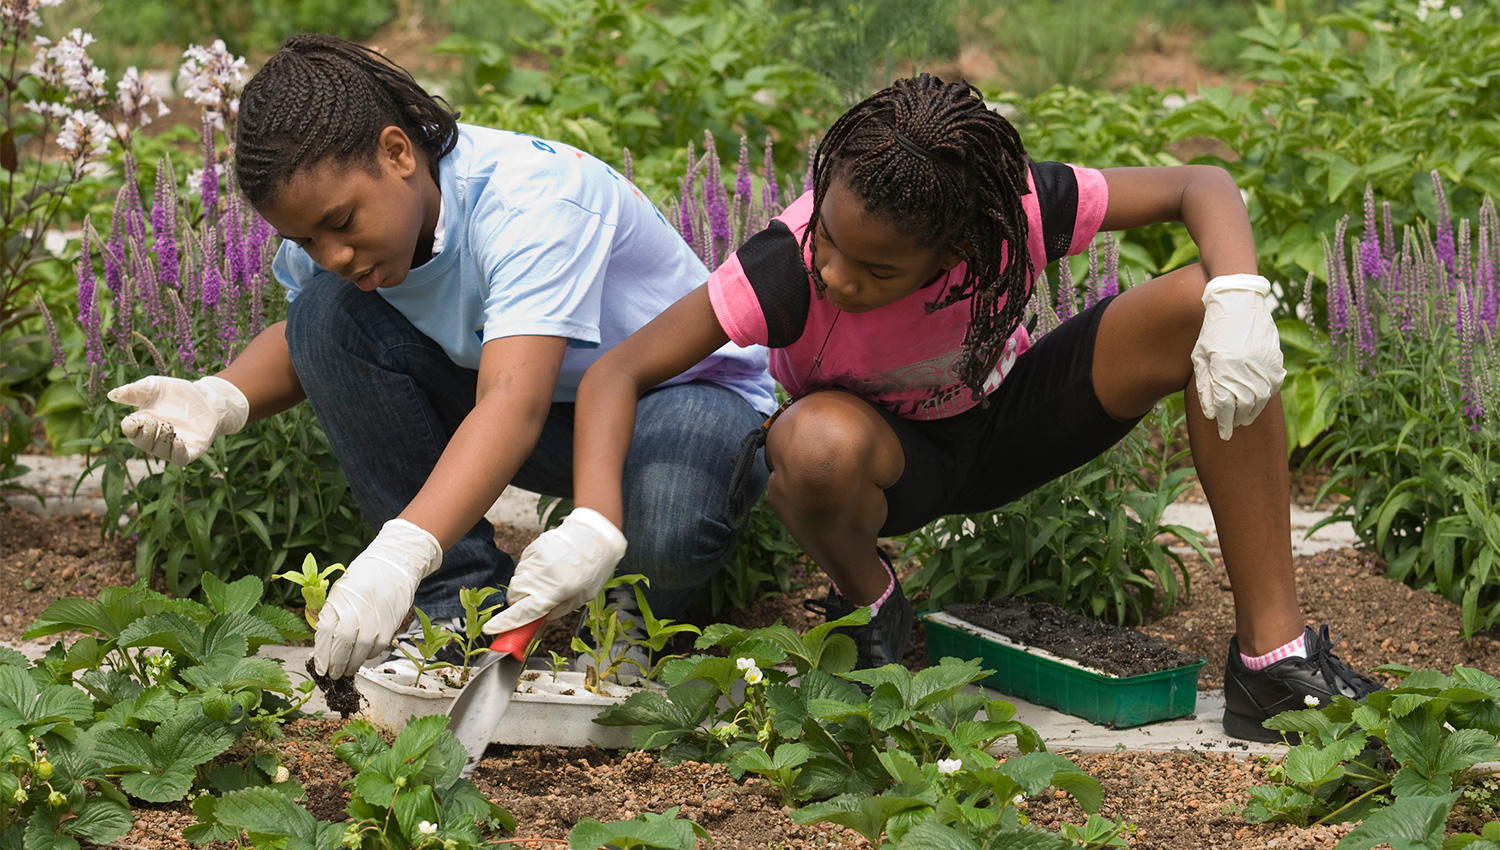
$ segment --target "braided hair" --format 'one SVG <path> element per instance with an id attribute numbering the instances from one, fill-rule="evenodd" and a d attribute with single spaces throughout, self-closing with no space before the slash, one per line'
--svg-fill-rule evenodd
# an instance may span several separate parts
<path id="1" fill-rule="evenodd" d="M 235 166 L 238 185 L 251 206 L 263 207 L 296 174 L 329 158 L 372 170 L 377 162 L 379 134 L 388 126 L 398 126 L 425 154 L 435 180 L 440 159 L 453 149 L 458 139 L 457 115 L 445 101 L 426 92 L 404 69 L 372 50 L 330 35 L 308 34 L 288 38 L 243 89 L 235 135 Z"/>
<path id="2" fill-rule="evenodd" d="M 1004 343 L 1019 324 L 1030 295 L 1033 269 L 1026 249 L 1028 228 L 1021 197 L 1027 193 L 1028 157 L 1018 134 L 1006 119 L 986 107 L 978 90 L 966 82 L 947 84 L 925 73 L 917 77 L 898 80 L 850 109 L 835 122 L 819 146 L 813 163 L 813 207 L 811 222 L 803 237 L 804 250 L 815 249 L 814 233 L 831 180 L 838 179 L 863 201 L 866 211 L 885 216 L 894 226 L 912 234 L 920 245 L 959 256 L 967 263 L 963 280 L 926 305 L 929 312 L 969 299 L 971 319 L 954 371 L 979 401 L 984 401 L 983 385 L 1003 352 Z M 812 265 L 815 288 L 821 294 L 826 286 Z"/>

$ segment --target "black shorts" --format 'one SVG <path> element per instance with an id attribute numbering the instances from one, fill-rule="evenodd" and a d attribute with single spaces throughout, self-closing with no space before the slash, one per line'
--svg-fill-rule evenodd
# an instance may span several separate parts
<path id="1" fill-rule="evenodd" d="M 912 531 L 943 515 L 991 511 L 1082 465 L 1117 444 L 1143 417 L 1121 422 L 1108 414 L 1099 402 L 1092 383 L 1092 361 L 1099 320 L 1111 299 L 1105 299 L 1040 338 L 1018 358 L 1001 385 L 990 395 L 988 408 L 978 406 L 950 418 L 910 421 L 872 404 L 892 427 L 903 447 L 906 462 L 902 477 L 885 491 L 889 510 L 880 536 L 894 536 Z"/>

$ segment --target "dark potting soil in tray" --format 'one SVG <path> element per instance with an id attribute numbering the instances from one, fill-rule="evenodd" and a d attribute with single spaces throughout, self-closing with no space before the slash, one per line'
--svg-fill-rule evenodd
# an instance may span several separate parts
<path id="1" fill-rule="evenodd" d="M 1200 658 L 1169 646 L 1159 639 L 1137 631 L 1081 617 L 1049 603 L 1022 597 L 1009 597 L 989 602 L 950 605 L 945 610 L 949 615 L 1029 645 L 1121 677 L 1134 676 L 1196 664 Z"/>

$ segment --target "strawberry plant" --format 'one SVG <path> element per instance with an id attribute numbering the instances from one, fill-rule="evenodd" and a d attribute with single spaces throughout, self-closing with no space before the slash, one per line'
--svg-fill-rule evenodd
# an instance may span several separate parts
<path id="1" fill-rule="evenodd" d="M 0 847 L 75 847 L 78 839 L 106 844 L 131 829 L 130 799 L 166 804 L 185 798 L 194 788 L 230 789 L 264 785 L 283 797 L 301 792 L 264 741 L 278 736 L 280 722 L 305 702 L 311 683 L 294 689 L 278 660 L 254 657 L 260 646 L 308 637 L 295 615 L 260 602 L 264 586 L 251 576 L 229 584 L 208 575 L 203 586 L 206 602 L 168 598 L 138 582 L 132 587 L 106 587 L 96 599 L 69 598 L 52 603 L 25 635 L 29 639 L 67 632 L 83 632 L 72 644 L 59 640 L 34 664 L 12 650 L 0 653 L 0 811 Z M 225 760 L 224 753 L 247 741 L 239 761 Z"/>
<path id="2" fill-rule="evenodd" d="M 1271 772 L 1277 783 L 1250 788 L 1251 800 L 1244 813 L 1249 822 L 1287 821 L 1296 824 L 1365 821 L 1341 842 L 1339 848 L 1368 848 L 1385 842 L 1401 846 L 1451 846 L 1443 842 L 1444 823 L 1467 785 L 1494 774 L 1484 763 L 1500 760 L 1500 680 L 1480 670 L 1458 666 L 1451 677 L 1432 670 L 1416 670 L 1400 665 L 1387 665 L 1376 670 L 1402 678 L 1401 686 L 1369 695 L 1362 703 L 1336 696 L 1329 705 L 1282 713 L 1264 724 L 1301 740 Z M 1471 835 L 1460 847 L 1481 837 Z"/>
<path id="3" fill-rule="evenodd" d="M 473 784 L 459 776 L 467 755 L 446 725 L 447 717 L 436 715 L 415 719 L 388 745 L 374 726 L 364 721 L 349 722 L 335 739 L 335 754 L 355 771 L 355 777 L 345 783 L 350 792 L 347 823 L 320 821 L 291 798 L 268 788 L 250 788 L 215 796 L 201 796 L 192 804 L 199 823 L 184 830 L 184 836 L 196 843 L 248 840 L 250 845 L 327 850 L 338 847 L 395 850 L 468 850 L 486 845 L 483 831 L 514 830 L 515 820 L 507 811 L 486 799 Z"/>

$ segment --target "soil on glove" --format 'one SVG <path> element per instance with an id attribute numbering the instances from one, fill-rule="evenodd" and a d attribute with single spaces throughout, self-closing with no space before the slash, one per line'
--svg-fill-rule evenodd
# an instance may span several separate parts
<path id="1" fill-rule="evenodd" d="M 1198 657 L 1169 646 L 1161 640 L 1134 630 L 1078 616 L 1049 603 L 1022 597 L 1009 597 L 988 602 L 951 605 L 945 609 L 946 613 L 972 624 L 1116 676 L 1128 677 L 1177 668 L 1198 663 Z"/>

